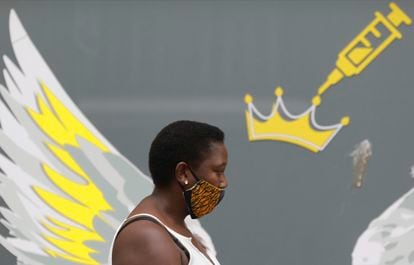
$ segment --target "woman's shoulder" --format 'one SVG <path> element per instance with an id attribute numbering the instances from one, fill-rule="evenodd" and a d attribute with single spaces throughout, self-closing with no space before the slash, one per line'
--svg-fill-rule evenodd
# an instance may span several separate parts
<path id="1" fill-rule="evenodd" d="M 180 261 L 180 254 L 168 234 L 163 227 L 153 222 L 142 220 L 138 220 L 130 223 L 123 228 L 118 235 L 114 243 L 113 254 L 113 265 L 130 264 L 139 264 L 137 260 L 154 260 L 154 264 L 166 264 L 176 260 Z"/>

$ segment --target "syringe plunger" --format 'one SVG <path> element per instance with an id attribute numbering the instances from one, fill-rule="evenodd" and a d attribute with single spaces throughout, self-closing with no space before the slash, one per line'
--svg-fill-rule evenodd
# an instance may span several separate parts
<path id="1" fill-rule="evenodd" d="M 390 22 L 395 26 L 397 27 L 404 23 L 407 25 L 411 25 L 412 21 L 410 17 L 406 14 L 394 3 L 390 3 L 391 13 L 389 13 L 387 17 Z"/>

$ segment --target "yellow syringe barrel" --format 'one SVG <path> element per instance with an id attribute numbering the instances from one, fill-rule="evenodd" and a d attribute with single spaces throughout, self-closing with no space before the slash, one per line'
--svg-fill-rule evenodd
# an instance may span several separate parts
<path id="1" fill-rule="evenodd" d="M 357 35 L 339 54 L 335 69 L 329 74 L 327 79 L 323 85 L 318 90 L 318 94 L 321 95 L 329 88 L 338 83 L 344 76 L 351 77 L 360 73 L 396 39 L 401 39 L 402 35 L 398 28 L 402 23 L 407 25 L 411 25 L 412 21 L 410 17 L 406 14 L 394 3 L 390 3 L 391 12 L 386 17 L 379 12 L 375 12 L 375 19 Z M 380 44 L 376 47 L 374 47 L 368 38 L 369 34 L 381 40 Z M 381 33 L 377 28 L 378 25 L 383 25 L 388 30 L 388 34 Z M 382 35 L 387 35 L 382 39 Z"/>

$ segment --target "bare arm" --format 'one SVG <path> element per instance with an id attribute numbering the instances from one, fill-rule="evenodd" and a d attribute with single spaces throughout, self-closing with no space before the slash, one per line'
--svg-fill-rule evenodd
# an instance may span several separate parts
<path id="1" fill-rule="evenodd" d="M 167 265 L 181 265 L 181 252 L 175 244 L 164 228 L 157 224 L 145 221 L 138 221 L 130 224 L 123 229 L 116 239 L 114 246 L 112 258 L 112 265 Z"/>

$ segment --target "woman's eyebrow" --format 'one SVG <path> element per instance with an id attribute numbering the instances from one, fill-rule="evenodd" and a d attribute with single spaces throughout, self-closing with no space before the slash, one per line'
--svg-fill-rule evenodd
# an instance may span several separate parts
<path id="1" fill-rule="evenodd" d="M 223 162 L 214 166 L 218 167 L 224 167 L 228 164 L 226 162 Z"/>

